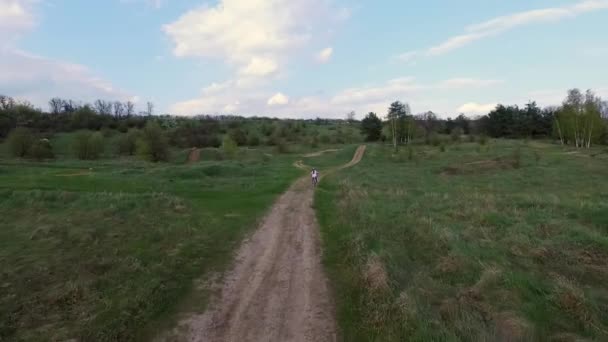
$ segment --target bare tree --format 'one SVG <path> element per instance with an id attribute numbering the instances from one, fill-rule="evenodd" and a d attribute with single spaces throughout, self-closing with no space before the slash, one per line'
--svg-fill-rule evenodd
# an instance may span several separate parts
<path id="1" fill-rule="evenodd" d="M 94 106 L 98 114 L 105 115 L 110 115 L 112 111 L 112 104 L 110 101 L 106 101 L 99 99 L 95 101 Z"/>
<path id="2" fill-rule="evenodd" d="M 355 121 L 355 117 L 356 115 L 355 111 L 350 111 L 350 112 L 346 114 L 346 121 L 349 123 L 353 123 Z"/>
<path id="3" fill-rule="evenodd" d="M 76 102 L 72 100 L 65 100 L 67 101 L 63 101 L 63 111 L 66 113 L 70 113 L 75 111 L 82 107 L 81 104 Z"/>
<path id="4" fill-rule="evenodd" d="M 131 116 L 131 115 L 135 114 L 135 107 L 133 102 L 129 101 L 127 101 L 124 106 L 125 106 L 126 114 L 127 116 Z"/>
<path id="5" fill-rule="evenodd" d="M 438 122 L 438 120 L 436 114 L 431 111 L 428 111 L 428 112 L 421 114 L 418 115 L 418 119 L 423 127 L 425 131 L 425 139 L 428 141 L 432 132 L 436 129 Z"/>
<path id="6" fill-rule="evenodd" d="M 600 102 L 600 109 L 601 117 L 604 119 L 608 120 L 608 101 L 604 100 Z"/>
<path id="7" fill-rule="evenodd" d="M 53 114 L 60 114 L 64 106 L 64 100 L 61 99 L 56 97 L 49 100 L 49 102 L 50 112 Z"/>
<path id="8" fill-rule="evenodd" d="M 8 96 L 2 95 L 0 95 L 0 109 L 4 110 L 8 110 L 14 107 L 15 106 L 15 102 L 13 98 Z"/>
<path id="9" fill-rule="evenodd" d="M 113 105 L 114 115 L 117 117 L 122 117 L 124 114 L 124 106 L 122 102 L 118 101 L 117 101 L 113 103 Z"/>
<path id="10" fill-rule="evenodd" d="M 147 115 L 151 115 L 153 114 L 154 106 L 152 102 L 147 102 L 147 109 L 146 113 Z"/>

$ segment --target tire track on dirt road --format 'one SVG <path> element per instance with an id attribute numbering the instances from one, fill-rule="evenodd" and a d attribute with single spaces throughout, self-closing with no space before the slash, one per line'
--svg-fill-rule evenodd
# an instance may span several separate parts
<path id="1" fill-rule="evenodd" d="M 327 281 L 321 262 L 319 227 L 312 207 L 314 194 L 309 178 L 305 176 L 297 180 L 275 203 L 255 233 L 241 245 L 232 270 L 225 276 L 220 294 L 212 300 L 206 312 L 183 319 L 170 337 L 166 337 L 161 340 L 228 342 L 255 341 L 297 341 L 308 342 L 335 341 L 337 337 L 337 328 L 334 316 L 334 307 Z M 329 171 L 328 173 L 358 164 L 365 151 L 365 146 L 360 146 L 349 163 Z"/>

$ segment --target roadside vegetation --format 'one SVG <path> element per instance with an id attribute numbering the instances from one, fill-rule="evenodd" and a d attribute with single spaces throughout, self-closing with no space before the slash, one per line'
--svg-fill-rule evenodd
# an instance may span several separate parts
<path id="1" fill-rule="evenodd" d="M 445 150 L 433 146 L 417 145 L 401 149 L 395 154 L 391 146 L 369 145 L 365 158 L 357 167 L 341 171 L 323 181 L 316 197 L 316 206 L 322 228 L 326 264 L 338 303 L 338 317 L 344 341 L 445 341 L 604 340 L 608 338 L 608 317 L 605 310 L 608 305 L 608 215 L 608 184 L 605 180 L 608 154 L 604 147 L 581 151 L 573 148 L 566 150 L 556 143 L 490 140 L 483 144 L 466 142 L 446 145 Z"/>

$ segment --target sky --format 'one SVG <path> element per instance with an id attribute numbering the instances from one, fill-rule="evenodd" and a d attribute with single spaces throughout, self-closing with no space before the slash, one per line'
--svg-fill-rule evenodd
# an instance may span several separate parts
<path id="1" fill-rule="evenodd" d="M 592 89 L 601 97 L 608 99 L 608 0 L 430 0 L 424 1 L 384 0 L 98 0 L 0 0 L 0 94 L 8 95 L 46 109 L 50 98 L 57 97 L 92 103 L 96 99 L 134 101 L 141 111 L 147 101 L 153 102 L 157 114 L 171 113 L 176 115 L 227 114 L 292 118 L 344 118 L 348 112 L 355 111 L 359 119 L 371 111 L 385 117 L 389 104 L 397 100 L 409 103 L 414 114 L 431 110 L 442 117 L 453 117 L 461 113 L 471 116 L 485 114 L 499 103 L 523 105 L 532 99 L 542 106 L 559 105 L 570 88 Z"/>

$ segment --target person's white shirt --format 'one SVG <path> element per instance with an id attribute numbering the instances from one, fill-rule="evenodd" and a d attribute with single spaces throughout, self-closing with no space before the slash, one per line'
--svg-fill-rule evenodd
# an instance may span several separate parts
<path id="1" fill-rule="evenodd" d="M 312 179 L 313 178 L 317 178 L 318 176 L 318 171 L 314 170 L 311 172 Z"/>

